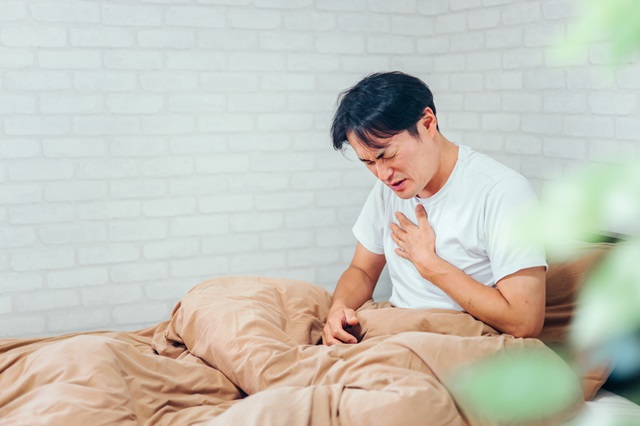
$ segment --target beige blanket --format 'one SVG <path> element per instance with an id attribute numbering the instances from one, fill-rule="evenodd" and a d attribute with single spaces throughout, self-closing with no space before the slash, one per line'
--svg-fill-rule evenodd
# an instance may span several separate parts
<path id="1" fill-rule="evenodd" d="M 204 281 L 189 292 L 175 308 L 169 321 L 148 329 L 130 333 L 107 332 L 78 334 L 45 339 L 0 340 L 0 425 L 268 425 L 452 425 L 485 424 L 469 415 L 469 409 L 447 382 L 458 369 L 488 355 L 525 348 L 548 349 L 537 339 L 518 339 L 501 334 L 464 313 L 433 310 L 406 310 L 368 303 L 357 312 L 361 323 L 356 331 L 361 342 L 355 345 L 326 346 L 318 345 L 331 298 L 325 290 L 304 282 L 253 277 L 229 277 Z M 554 423 L 575 413 L 582 400 L 577 379 L 575 404 L 564 412 L 538 423 Z"/>

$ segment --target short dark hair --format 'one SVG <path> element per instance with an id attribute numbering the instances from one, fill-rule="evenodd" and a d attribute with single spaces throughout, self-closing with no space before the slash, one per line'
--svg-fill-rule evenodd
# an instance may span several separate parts
<path id="1" fill-rule="evenodd" d="M 347 139 L 347 133 L 353 132 L 362 143 L 371 148 L 382 148 L 373 138 L 387 139 L 405 130 L 414 136 L 418 136 L 417 123 L 423 115 L 424 109 L 429 106 L 435 115 L 436 111 L 431 90 L 422 80 L 398 71 L 376 73 L 369 75 L 360 81 L 354 86 L 342 92 L 338 98 L 338 107 L 332 121 L 331 132 L 334 150 L 341 150 Z"/>

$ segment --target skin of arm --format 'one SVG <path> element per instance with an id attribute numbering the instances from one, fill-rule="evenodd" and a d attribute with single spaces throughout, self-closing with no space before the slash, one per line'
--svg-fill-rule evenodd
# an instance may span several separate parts
<path id="1" fill-rule="evenodd" d="M 435 251 L 435 234 L 428 221 L 427 214 L 422 205 L 417 205 L 416 210 L 418 224 L 414 224 L 401 213 L 395 213 L 399 224 L 391 223 L 392 237 L 398 246 L 395 253 L 412 262 L 422 277 L 439 287 L 466 311 L 478 319 L 503 332 L 518 337 L 536 337 L 540 332 L 544 323 L 545 303 L 545 268 L 541 266 L 523 269 L 505 277 L 498 281 L 495 288 L 486 286 L 478 282 L 454 266 L 440 258 Z"/>
<path id="2" fill-rule="evenodd" d="M 332 298 L 332 303 L 322 335 L 323 344 L 330 345 L 345 343 L 357 343 L 356 338 L 347 332 L 345 328 L 359 324 L 354 311 L 371 298 L 375 287 L 386 261 L 385 256 L 371 253 L 358 242 L 352 262 L 340 278 L 337 285 Z"/>

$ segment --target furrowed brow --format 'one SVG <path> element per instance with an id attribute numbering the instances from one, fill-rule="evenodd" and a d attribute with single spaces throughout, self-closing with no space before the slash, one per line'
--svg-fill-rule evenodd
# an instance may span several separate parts
<path id="1" fill-rule="evenodd" d="M 382 158 L 385 154 L 385 151 L 383 151 L 377 155 L 375 159 L 377 160 Z M 364 159 L 359 157 L 358 157 L 361 162 L 368 162 L 373 160 Z"/>

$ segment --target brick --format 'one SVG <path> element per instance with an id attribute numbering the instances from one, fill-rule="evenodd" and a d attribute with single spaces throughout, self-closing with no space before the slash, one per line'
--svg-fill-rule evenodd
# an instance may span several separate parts
<path id="1" fill-rule="evenodd" d="M 497 27 L 500 22 L 501 17 L 500 10 L 496 9 L 478 9 L 480 10 L 471 11 L 467 13 L 466 17 L 468 28 L 471 30 L 485 29 Z"/>
<path id="2" fill-rule="evenodd" d="M 110 95 L 106 97 L 106 104 L 109 111 L 116 114 L 154 114 L 160 112 L 164 105 L 164 100 L 162 96 L 156 95 L 131 95 L 119 94 L 117 95 Z"/>
<path id="3" fill-rule="evenodd" d="M 230 235 L 222 235 L 214 237 L 206 237 L 202 239 L 202 252 L 206 255 L 219 255 L 243 253 L 254 251 L 258 251 L 260 248 L 260 237 L 256 234 L 234 234 Z"/>
<path id="4" fill-rule="evenodd" d="M 543 179 L 546 180 L 559 180 L 562 176 L 562 162 L 546 158 L 531 158 L 526 161 L 522 162 L 522 168 L 521 172 L 524 176 Z"/>
<path id="5" fill-rule="evenodd" d="M 570 89 L 591 89 L 596 90 L 613 88 L 614 82 L 614 72 L 609 69 L 604 70 L 595 68 L 579 68 L 577 69 L 567 69 L 567 75 L 566 86 Z"/>
<path id="6" fill-rule="evenodd" d="M 626 139 L 633 140 L 637 141 L 640 134 L 640 119 L 625 118 L 621 118 L 616 120 L 616 137 L 622 139 Z"/>
<path id="7" fill-rule="evenodd" d="M 246 177 L 240 176 L 228 182 L 228 187 L 229 191 L 234 192 L 240 191 L 245 192 L 275 192 L 280 191 L 289 187 L 289 178 L 286 174 L 268 173 L 252 173 L 250 177 Z"/>
<path id="8" fill-rule="evenodd" d="M 24 3 L 20 1 L 3 1 L 0 5 L 0 21 L 18 21 L 23 19 L 26 15 L 26 8 Z"/>
<path id="9" fill-rule="evenodd" d="M 268 231 L 277 229 L 281 227 L 284 221 L 283 214 L 279 212 L 262 212 L 260 213 L 241 213 L 233 215 L 230 219 L 231 231 L 236 232 L 245 232 Z"/>
<path id="10" fill-rule="evenodd" d="M 36 273 L 23 273 L 8 273 L 0 276 L 0 290 L 2 293 L 9 292 L 27 292 L 40 289 L 43 287 L 43 279 L 41 275 Z"/>
<path id="11" fill-rule="evenodd" d="M 155 221 L 147 220 L 143 222 L 138 221 L 118 222 L 113 222 L 109 224 L 109 237 L 111 241 L 117 242 L 140 241 L 145 241 L 165 238 L 167 234 L 167 229 L 166 222 L 162 221 Z"/>
<path id="12" fill-rule="evenodd" d="M 634 94 L 624 94 L 605 92 L 595 93 L 590 94 L 588 100 L 589 104 L 589 108 L 592 113 L 606 115 L 630 115 L 636 108 L 637 104 L 636 100 L 637 96 Z"/>
<path id="13" fill-rule="evenodd" d="M 222 5 L 235 6 L 245 6 L 250 4 L 250 0 L 196 0 L 197 3 L 202 4 Z M 162 0 L 173 4 L 176 0 Z M 191 0 L 183 0 L 185 3 Z M 155 0 L 153 1 L 159 1 Z"/>
<path id="14" fill-rule="evenodd" d="M 302 153 L 279 153 L 277 154 L 265 154 L 258 158 L 252 158 L 251 165 L 251 170 L 258 172 L 282 172 L 307 171 L 314 162 L 314 157 L 312 154 Z"/>
<path id="15" fill-rule="evenodd" d="M 7 135 L 62 135 L 68 133 L 71 128 L 71 123 L 69 118 L 47 117 L 13 117 L 4 119 L 4 130 Z"/>
<path id="16" fill-rule="evenodd" d="M 234 30 L 230 29 L 218 30 L 210 30 L 202 29 L 198 31 L 198 46 L 207 49 L 213 49 L 217 51 L 239 51 L 244 50 L 257 49 L 259 45 L 258 40 L 258 33 L 252 30 Z"/>
<path id="17" fill-rule="evenodd" d="M 69 179 L 74 176 L 74 168 L 73 163 L 53 160 L 37 160 L 31 159 L 26 162 L 22 162 L 14 161 L 9 167 L 9 175 L 12 181 L 48 180 L 60 180 Z"/>
<path id="18" fill-rule="evenodd" d="M 59 201 L 81 201 L 98 200 L 106 197 L 106 182 L 89 182 L 73 181 L 75 182 L 55 183 L 48 184 L 44 188 L 44 197 L 46 201 L 54 202 Z"/>
<path id="19" fill-rule="evenodd" d="M 419 0 L 417 3 L 417 8 L 418 12 L 422 15 L 439 15 L 448 12 L 448 2 L 444 2 L 436 0 Z"/>
<path id="20" fill-rule="evenodd" d="M 534 27 L 524 28 L 524 45 L 527 47 L 540 47 L 553 45 L 564 38 L 564 26 L 556 24 L 539 24 Z M 527 17 L 523 14 L 523 18 Z"/>
<path id="21" fill-rule="evenodd" d="M 211 235 L 214 234 L 223 234 L 229 231 L 229 217 L 225 215 L 218 215 L 216 216 L 205 216 L 199 217 L 195 216 L 176 218 L 171 223 L 171 235 L 180 237 L 185 236 Z"/>
<path id="22" fill-rule="evenodd" d="M 78 72 L 74 73 L 73 85 L 77 91 L 117 92 L 129 92 L 135 90 L 136 86 L 136 80 L 137 76 L 134 74 L 128 74 L 109 72 L 105 70 L 98 72 Z"/>
<path id="23" fill-rule="evenodd" d="M 18 272 L 25 271 L 32 271 L 52 269 L 62 269 L 74 266 L 75 260 L 75 256 L 73 250 L 65 249 L 58 249 L 56 250 L 31 250 L 27 252 L 16 253 L 11 256 L 11 263 L 13 270 Z"/>
<path id="24" fill-rule="evenodd" d="M 590 142 L 589 153 L 589 161 L 601 161 L 617 163 L 637 156 L 635 152 L 637 144 L 637 141 L 631 142 L 611 140 L 594 140 Z"/>
<path id="25" fill-rule="evenodd" d="M 23 96 L 7 95 L 0 98 L 0 114 L 4 115 L 15 114 L 29 114 L 35 112 L 36 103 L 34 97 Z"/>
<path id="26" fill-rule="evenodd" d="M 226 151 L 235 152 L 259 152 L 288 151 L 290 148 L 291 142 L 290 144 L 291 135 L 283 133 L 266 134 L 258 132 L 249 132 L 229 135 L 229 145 Z"/>
<path id="27" fill-rule="evenodd" d="M 544 138 L 543 151 L 545 156 L 556 158 L 583 160 L 587 159 L 587 148 L 585 140 L 549 138 Z"/>
<path id="28" fill-rule="evenodd" d="M 250 131 L 255 128 L 255 118 L 253 114 L 228 113 L 226 114 L 210 114 L 198 117 L 198 129 L 203 132 L 211 132 L 215 133 L 226 132 L 241 132 Z"/>
<path id="29" fill-rule="evenodd" d="M 451 54 L 446 56 L 440 57 L 435 59 L 434 68 L 435 72 L 457 72 L 464 71 L 465 67 L 466 56 L 463 54 Z"/>
<path id="30" fill-rule="evenodd" d="M 14 225 L 23 225 L 49 223 L 62 222 L 68 222 L 73 220 L 74 216 L 73 209 L 68 205 L 59 205 L 49 204 L 45 205 L 37 204 L 21 206 L 12 207 L 9 211 L 9 222 Z"/>
<path id="31" fill-rule="evenodd" d="M 453 129 L 466 130 L 477 130 L 480 126 L 480 116 L 478 113 L 468 112 L 453 113 L 447 114 L 448 119 L 448 123 L 446 127 Z"/>
<path id="32" fill-rule="evenodd" d="M 315 80 L 313 75 L 303 74 L 281 74 L 277 73 L 263 76 L 260 85 L 262 89 L 269 91 L 310 91 L 315 89 Z"/>
<path id="33" fill-rule="evenodd" d="M 51 289 L 59 289 L 78 288 L 95 286 L 107 284 L 108 280 L 108 272 L 106 268 L 100 267 L 96 268 L 86 268 L 61 271 L 52 271 L 47 274 L 47 287 Z"/>
<path id="34" fill-rule="evenodd" d="M 171 261 L 171 275 L 174 277 L 196 277 L 209 278 L 217 276 L 225 275 L 229 273 L 229 260 L 227 257 L 219 256 L 211 256 L 204 258 L 199 258 Z"/>
<path id="35" fill-rule="evenodd" d="M 212 94 L 198 94 L 194 95 L 170 95 L 168 101 L 168 109 L 173 112 L 220 112 L 226 110 L 226 99 L 224 95 Z"/>
<path id="36" fill-rule="evenodd" d="M 281 13 L 273 11 L 255 10 L 233 10 L 228 13 L 228 20 L 232 28 L 251 29 L 272 30 L 278 28 L 282 22 L 282 17 Z"/>
<path id="37" fill-rule="evenodd" d="M 390 58 L 387 56 L 382 56 L 368 55 L 365 57 L 347 57 L 341 58 L 343 70 L 349 72 L 356 72 L 369 73 L 372 69 L 381 70 L 386 70 L 390 69 Z M 335 103 L 335 94 L 333 98 Z"/>
<path id="38" fill-rule="evenodd" d="M 564 72 L 559 70 L 546 70 L 542 71 L 526 71 L 524 74 L 524 89 L 561 89 L 565 88 L 566 80 Z"/>
<path id="39" fill-rule="evenodd" d="M 520 125 L 520 115 L 515 114 L 491 113 L 482 114 L 482 129 L 487 130 L 491 130 L 514 131 L 518 130 Z"/>
<path id="40" fill-rule="evenodd" d="M 516 50 L 512 50 L 503 52 L 502 59 L 502 66 L 506 69 L 536 68 L 542 65 L 544 61 L 544 56 L 541 51 L 533 49 L 520 49 Z"/>
<path id="41" fill-rule="evenodd" d="M 552 94 L 544 96 L 544 107 L 543 105 L 544 112 L 567 113 L 584 113 L 587 109 L 587 96 L 583 94 L 558 94 L 556 95 Z"/>
<path id="42" fill-rule="evenodd" d="M 588 64 L 588 52 L 575 51 L 569 54 L 568 54 L 559 47 L 556 48 L 552 47 L 546 50 L 545 55 L 545 65 L 549 67 L 569 67 L 582 66 Z"/>
<path id="43" fill-rule="evenodd" d="M 269 250 L 296 249 L 306 247 L 312 247 L 314 244 L 314 235 L 313 231 L 307 230 L 297 230 L 291 231 L 287 231 L 271 232 L 262 234 L 261 239 L 261 247 L 265 250 Z"/>
<path id="44" fill-rule="evenodd" d="M 505 142 L 505 152 L 507 153 L 523 155 L 534 155 L 542 153 L 542 142 L 540 138 L 536 136 L 526 135 L 512 134 L 507 136 Z"/>
<path id="45" fill-rule="evenodd" d="M 170 198 L 166 199 L 144 201 L 142 205 L 144 215 L 148 217 L 156 217 L 188 215 L 193 214 L 196 209 L 196 200 L 193 198 Z"/>
<path id="46" fill-rule="evenodd" d="M 366 0 L 354 0 L 347 2 L 340 0 L 324 0 L 316 4 L 316 8 L 320 10 L 341 11 L 362 11 L 366 10 Z"/>
<path id="47" fill-rule="evenodd" d="M 89 312 L 77 312 L 51 315 L 48 319 L 48 330 L 55 333 L 76 331 L 81 323 L 83 330 L 89 330 L 101 328 L 105 328 L 110 324 L 111 316 L 108 310 L 93 310 Z"/>
<path id="48" fill-rule="evenodd" d="M 16 248 L 27 247 L 33 244 L 35 240 L 35 235 L 32 229 L 22 228 L 0 228 L 0 249 L 11 248 Z"/>
<path id="49" fill-rule="evenodd" d="M 5 138 L 0 141 L 0 158 L 6 159 L 17 158 L 31 158 L 39 155 L 40 151 L 40 146 L 37 141 L 22 139 L 16 139 L 14 140 Z"/>
<path id="50" fill-rule="evenodd" d="M 164 182 L 153 179 L 137 179 L 133 180 L 123 180 L 115 181 L 110 183 L 110 194 L 112 198 L 120 199 L 125 198 L 151 198 L 164 196 L 166 193 L 166 183 Z M 131 212 L 135 211 L 139 212 L 139 208 L 135 210 L 131 204 L 130 207 Z"/>
<path id="51" fill-rule="evenodd" d="M 169 141 L 170 145 L 170 152 L 173 154 L 211 154 L 225 152 L 228 150 L 227 137 L 223 135 L 208 135 L 206 136 L 176 136 Z"/>
<path id="52" fill-rule="evenodd" d="M 384 13 L 405 13 L 410 14 L 416 12 L 416 0 L 396 0 L 391 2 L 384 0 L 369 0 L 368 3 L 369 8 L 371 11 Z"/>
<path id="53" fill-rule="evenodd" d="M 566 116 L 564 119 L 564 130 L 567 135 L 593 138 L 598 137 L 609 138 L 614 136 L 615 132 L 613 119 L 606 117 L 580 116 Z"/>
<path id="54" fill-rule="evenodd" d="M 72 28 L 69 30 L 70 44 L 76 47 L 111 47 L 115 48 L 122 47 L 129 47 L 133 46 L 134 38 L 128 30 L 120 28 L 101 27 L 103 28 Z"/>
<path id="55" fill-rule="evenodd" d="M 279 211 L 283 210 L 300 208 L 309 206 L 313 204 L 314 198 L 313 193 L 307 192 L 287 192 L 289 193 L 279 194 L 257 195 L 255 197 L 255 203 L 257 210 L 261 211 L 270 210 L 274 210 Z"/>
<path id="56" fill-rule="evenodd" d="M 244 254 L 235 255 L 231 258 L 230 271 L 233 274 L 244 274 L 254 272 L 258 272 L 262 270 L 274 268 L 286 268 L 287 266 L 286 253 L 272 253 Z"/>
<path id="57" fill-rule="evenodd" d="M 338 16 L 338 26 L 340 30 L 348 32 L 366 32 L 370 33 L 383 32 L 388 33 L 391 27 L 389 17 L 384 15 L 374 15 L 352 14 L 346 14 Z"/>
<path id="58" fill-rule="evenodd" d="M 640 66 L 628 66 L 617 71 L 617 81 L 620 88 L 627 89 L 640 89 Z"/>
<path id="59" fill-rule="evenodd" d="M 359 188 L 357 189 L 344 189 L 340 191 L 330 190 L 316 192 L 316 205 L 320 207 L 325 207 L 348 206 L 357 205 L 361 206 L 364 202 L 368 194 L 368 191 Z"/>
<path id="60" fill-rule="evenodd" d="M 163 22 L 162 9 L 146 6 L 126 6 L 111 4 L 102 4 L 102 22 L 107 25 L 144 27 L 145 26 L 160 26 Z M 169 21 L 170 14 L 167 12 L 167 21 Z"/>
<path id="61" fill-rule="evenodd" d="M 8 49 L 0 48 L 0 66 L 4 69 L 9 69 L 13 68 L 20 69 L 32 67 L 34 63 L 34 54 L 26 51 L 22 49 Z"/>
<path id="62" fill-rule="evenodd" d="M 481 6 L 481 0 L 451 0 L 450 5 L 451 10 L 454 11 L 477 8 Z"/>
<path id="63" fill-rule="evenodd" d="M 192 175 L 193 171 L 192 159 L 188 158 L 165 158 L 167 159 L 147 160 L 140 164 L 141 174 L 146 177 L 166 177 Z"/>
<path id="64" fill-rule="evenodd" d="M 244 75 L 236 73 L 206 73 L 201 75 L 201 88 L 208 91 L 223 92 L 254 91 L 258 88 L 258 80 L 257 76 L 251 75 Z"/>
<path id="65" fill-rule="evenodd" d="M 198 241 L 192 240 L 173 240 L 167 241 L 145 243 L 143 248 L 144 258 L 152 260 L 159 259 L 170 259 L 196 256 L 199 252 L 199 245 Z"/>
<path id="66" fill-rule="evenodd" d="M 145 135 L 163 135 L 172 134 L 170 135 L 180 134 L 193 133 L 196 128 L 196 123 L 193 117 L 187 116 L 167 115 L 169 116 L 155 115 L 156 116 L 142 118 L 142 130 Z"/>
<path id="67" fill-rule="evenodd" d="M 271 114 L 263 113 L 258 115 L 257 120 L 257 127 L 259 130 L 272 131 L 302 131 L 311 129 L 314 123 L 314 116 L 307 113 L 275 113 Z"/>
<path id="68" fill-rule="evenodd" d="M 578 11 L 574 3 L 568 0 L 546 0 L 542 5 L 542 11 L 545 18 L 553 20 L 554 19 L 561 19 L 573 17 L 578 16 Z"/>
<path id="69" fill-rule="evenodd" d="M 115 283 L 126 283 L 140 281 L 138 282 L 159 280 L 167 277 L 167 264 L 163 262 L 156 262 L 152 263 L 148 263 L 132 265 L 117 265 L 111 268 L 111 280 Z"/>
<path id="70" fill-rule="evenodd" d="M 314 0 L 255 0 L 254 2 L 257 7 L 271 8 L 282 9 L 295 9 L 306 8 L 314 4 Z"/>
<path id="71" fill-rule="evenodd" d="M 125 70 L 129 69 L 142 70 L 155 70 L 162 69 L 164 64 L 162 53 L 158 52 L 138 51 L 129 50 L 127 51 L 107 51 L 104 55 L 104 65 L 108 68 Z"/>
<path id="72" fill-rule="evenodd" d="M 137 35 L 138 45 L 143 48 L 185 49 L 192 48 L 196 45 L 196 32 L 189 30 L 171 30 L 164 29 L 160 30 L 143 30 L 138 32 Z"/>
<path id="73" fill-rule="evenodd" d="M 286 56 L 281 53 L 230 53 L 228 60 L 228 66 L 229 70 L 238 71 L 283 71 L 286 67 Z"/>
<path id="74" fill-rule="evenodd" d="M 523 89 L 523 73 L 519 72 L 503 72 L 501 73 L 491 73 L 486 76 L 485 83 L 485 87 L 488 89 L 504 90 L 515 89 Z"/>
<path id="75" fill-rule="evenodd" d="M 501 96 L 498 94 L 483 94 L 469 94 L 465 95 L 465 110 L 482 112 L 489 111 L 501 111 Z"/>
<path id="76" fill-rule="evenodd" d="M 84 203 L 76 208 L 77 212 L 78 218 L 84 220 L 107 220 L 121 218 L 130 218 L 140 216 L 140 203 L 137 201 L 112 201 L 108 202 Z M 123 183 L 125 181 L 119 181 L 119 183 Z"/>
<path id="77" fill-rule="evenodd" d="M 506 93 L 502 95 L 502 107 L 504 111 L 513 112 L 540 112 L 542 105 L 542 96 L 538 94 L 518 93 Z"/>
<path id="78" fill-rule="evenodd" d="M 521 25 L 529 23 L 538 23 L 541 19 L 541 12 L 540 3 L 536 2 L 520 2 L 519 4 L 506 7 L 501 10 L 502 16 L 502 21 L 504 25 Z"/>
<path id="79" fill-rule="evenodd" d="M 250 160 L 248 156 L 242 154 L 236 155 L 232 154 L 228 154 L 223 157 L 208 157 L 196 159 L 196 172 L 200 174 L 228 174 L 249 172 L 250 167 Z"/>
<path id="80" fill-rule="evenodd" d="M 522 130 L 526 132 L 538 133 L 556 135 L 561 134 L 563 128 L 562 117 L 555 114 L 522 114 Z"/>
<path id="81" fill-rule="evenodd" d="M 0 31 L 0 40 L 3 45 L 11 47 L 65 47 L 67 40 L 67 31 L 63 28 L 25 27 L 21 28 L 5 28 Z"/>
<path id="82" fill-rule="evenodd" d="M 344 227 L 337 226 L 327 230 L 316 230 L 316 243 L 318 247 L 330 248 L 335 251 L 335 246 L 347 246 L 354 249 L 357 241 L 351 230 L 352 224 L 355 222 L 350 219 L 346 222 Z"/>
<path id="83" fill-rule="evenodd" d="M 226 19 L 225 13 L 223 8 L 184 7 L 170 7 L 166 12 L 166 21 L 168 25 L 175 26 L 181 26 L 189 28 L 199 27 L 204 28 L 224 28 Z"/>
<path id="84" fill-rule="evenodd" d="M 421 39 L 417 40 L 417 52 L 423 54 L 436 54 L 449 53 L 450 49 L 450 36 L 447 35 L 441 36 L 436 36 L 425 39 Z"/>
<path id="85" fill-rule="evenodd" d="M 45 324 L 44 318 L 40 317 L 27 317 L 19 316 L 21 317 L 2 320 L 0 320 L 0 337 L 10 337 L 23 338 L 26 336 L 44 332 Z"/>
<path id="86" fill-rule="evenodd" d="M 335 29 L 337 26 L 337 16 L 331 13 L 327 13 L 314 11 L 312 12 L 301 12 L 287 13 L 284 17 L 284 25 L 287 30 L 318 31 L 326 31 Z"/>
<path id="87" fill-rule="evenodd" d="M 365 188 L 369 189 L 373 186 L 376 181 L 375 176 L 367 170 L 361 168 L 358 170 L 348 171 L 343 173 L 341 186 L 349 188 Z"/>
<path id="88" fill-rule="evenodd" d="M 359 54 L 365 52 L 365 38 L 360 35 L 346 35 L 343 34 L 339 35 L 317 35 L 315 49 L 320 53 L 335 54 Z"/>
<path id="89" fill-rule="evenodd" d="M 284 33 L 270 31 L 270 32 L 263 34 L 260 38 L 260 48 L 269 51 L 285 51 L 289 52 L 296 51 L 310 51 L 313 47 L 313 38 L 311 35 L 291 33 Z"/>
<path id="90" fill-rule="evenodd" d="M 466 31 L 467 27 L 465 16 L 463 13 L 452 13 L 450 14 L 437 16 L 435 19 L 434 33 L 439 34 L 444 34 L 460 32 Z"/>
<path id="91" fill-rule="evenodd" d="M 139 249 L 132 244 L 104 244 L 98 247 L 78 248 L 78 263 L 83 266 L 88 265 L 109 264 L 113 263 L 116 264 L 124 262 L 130 262 L 138 260 L 139 256 Z"/>
<path id="92" fill-rule="evenodd" d="M 29 7 L 31 14 L 36 21 L 53 22 L 72 22 L 85 24 L 88 23 L 96 23 L 100 21 L 100 10 L 97 4 L 73 2 L 75 3 L 55 2 L 57 3 L 40 3 L 30 4 Z"/>
<path id="93" fill-rule="evenodd" d="M 69 115 L 82 114 L 98 114 L 103 112 L 103 98 L 96 96 L 47 96 L 45 97 L 41 97 L 39 106 L 41 114 L 65 114 Z"/>
<path id="94" fill-rule="evenodd" d="M 147 303 L 143 305 L 132 305 L 120 307 L 113 309 L 112 315 L 116 323 L 120 325 L 141 324 L 155 324 L 169 317 L 171 309 L 164 304 L 158 303 Z"/>
<path id="95" fill-rule="evenodd" d="M 485 31 L 484 35 L 485 37 L 485 46 L 489 49 L 504 49 L 512 47 L 521 47 L 523 36 L 522 28 L 501 28 L 499 29 L 493 29 Z"/>
<path id="96" fill-rule="evenodd" d="M 45 293 L 38 294 L 20 295 L 16 296 L 16 312 L 34 312 L 70 308 L 79 305 L 79 299 L 78 294 L 74 291 L 67 290 L 65 291 L 49 291 Z"/>
<path id="97" fill-rule="evenodd" d="M 169 183 L 170 187 L 170 194 L 174 196 L 198 196 L 214 194 L 218 194 L 227 190 L 227 180 L 221 177 L 214 177 L 200 176 L 196 178 L 189 178 L 171 179 Z M 250 189 L 241 187 L 239 190 L 250 191 Z"/>
<path id="98" fill-rule="evenodd" d="M 340 174 L 333 172 L 309 172 L 305 173 L 296 173 L 292 178 L 292 188 L 300 190 L 313 190 L 318 189 L 339 188 L 341 185 L 341 179 Z"/>
<path id="99" fill-rule="evenodd" d="M 333 248 L 311 248 L 307 249 L 299 249 L 294 251 L 290 251 L 288 255 L 288 266 L 296 268 L 323 265 L 332 264 L 339 261 L 339 253 Z"/>
<path id="100" fill-rule="evenodd" d="M 376 54 L 407 54 L 415 52 L 415 43 L 412 37 L 385 35 L 387 36 L 372 36 L 367 38 L 367 51 Z"/>
<path id="101" fill-rule="evenodd" d="M 287 106 L 287 98 L 281 94 L 268 94 L 259 93 L 255 94 L 233 94 L 228 97 L 228 111 L 235 112 L 272 112 L 285 110 Z"/>
<path id="102" fill-rule="evenodd" d="M 451 51 L 454 52 L 471 51 L 475 51 L 482 50 L 485 46 L 485 35 L 472 32 L 474 33 L 469 33 L 455 34 L 451 35 Z"/>
<path id="103" fill-rule="evenodd" d="M 182 52 L 167 52 L 166 57 L 166 65 L 168 69 L 183 70 L 200 70 L 205 71 L 224 70 L 227 66 L 226 56 L 224 53 L 214 52 L 197 52 L 189 51 L 188 53 Z"/>
<path id="104" fill-rule="evenodd" d="M 16 90 L 40 91 L 59 90 L 66 90 L 72 87 L 71 79 L 67 73 L 51 71 L 46 72 L 42 71 L 27 71 L 23 72 L 6 72 L 5 77 L 5 89 Z"/>
<path id="105" fill-rule="evenodd" d="M 180 279 L 167 279 L 159 281 L 153 284 L 144 285 L 144 292 L 148 299 L 152 301 L 157 301 L 168 300 L 174 302 L 181 299 L 194 285 L 193 279 L 189 278 L 184 278 Z"/>
<path id="106" fill-rule="evenodd" d="M 477 53 L 472 53 L 466 54 L 466 71 L 474 71 L 497 70 L 502 68 L 501 63 L 501 56 L 500 52 L 481 52 Z"/>
<path id="107" fill-rule="evenodd" d="M 104 115 L 106 116 L 76 117 L 73 120 L 73 128 L 75 133 L 81 135 L 87 135 L 91 136 L 98 135 L 102 136 L 106 135 L 129 134 L 139 134 L 141 129 L 139 117 L 123 117 Z"/>

